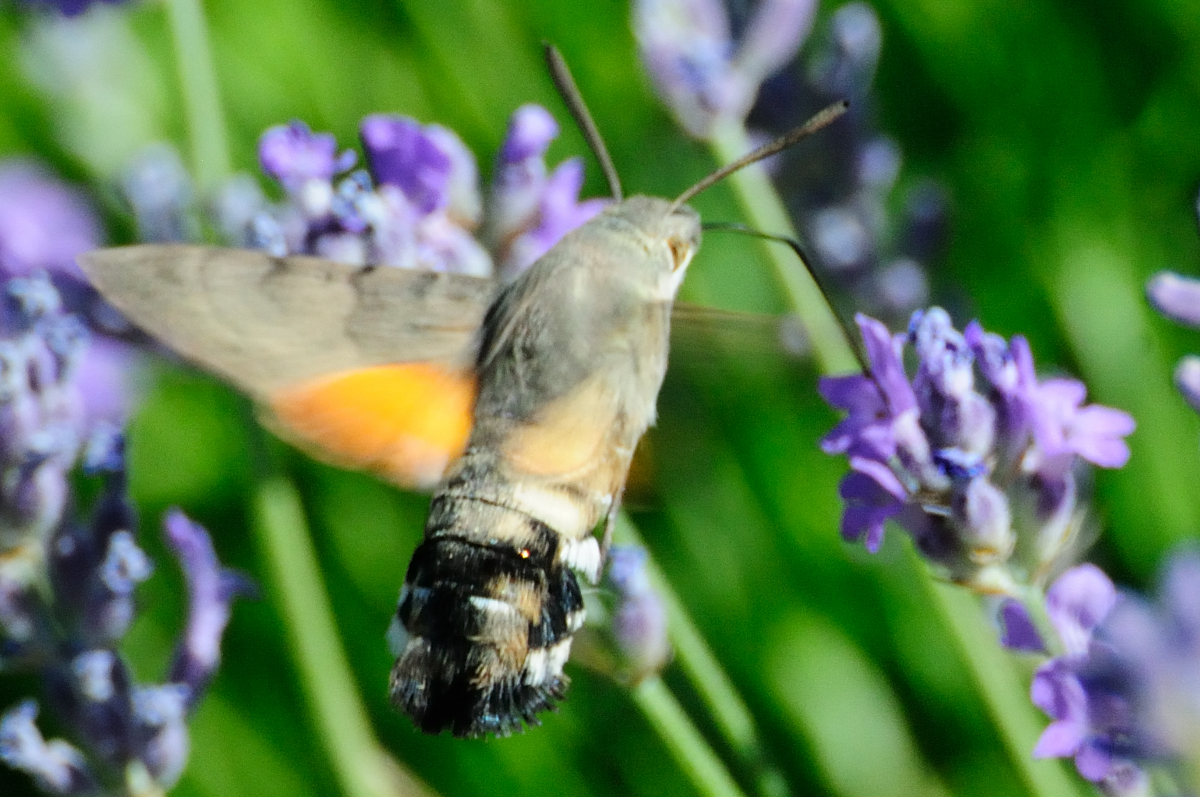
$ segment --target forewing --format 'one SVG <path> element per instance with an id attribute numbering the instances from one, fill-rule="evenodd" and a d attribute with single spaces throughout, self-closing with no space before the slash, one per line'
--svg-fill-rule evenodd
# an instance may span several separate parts
<path id="1" fill-rule="evenodd" d="M 320 376 L 390 363 L 436 362 L 459 368 L 469 368 L 474 359 L 475 334 L 494 292 L 493 281 L 469 276 L 383 267 L 363 268 L 305 256 L 278 258 L 256 251 L 180 245 L 144 245 L 95 251 L 80 257 L 80 265 L 97 289 L 134 323 L 188 359 L 219 374 L 259 399 Z"/>
<path id="2" fill-rule="evenodd" d="M 260 252 L 195 246 L 147 245 L 96 251 L 80 257 L 81 266 L 98 290 L 134 323 L 188 359 L 225 378 L 257 399 L 268 411 L 272 427 L 320 457 L 340 465 L 368 469 L 404 486 L 430 487 L 467 442 L 475 393 L 474 363 L 478 328 L 495 289 L 492 281 L 468 276 L 381 267 L 355 267 L 306 256 L 276 258 Z"/>

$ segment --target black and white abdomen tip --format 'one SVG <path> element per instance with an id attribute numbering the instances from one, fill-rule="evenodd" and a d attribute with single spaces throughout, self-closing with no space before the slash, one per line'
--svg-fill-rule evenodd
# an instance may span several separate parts
<path id="1" fill-rule="evenodd" d="M 583 598 L 574 572 L 551 550 L 513 547 L 502 543 L 483 543 L 448 535 L 428 538 L 418 547 L 411 562 L 389 638 L 397 659 L 390 677 L 390 699 L 429 734 L 449 730 L 455 736 L 505 735 L 539 723 L 536 715 L 563 697 L 569 680 L 563 673 L 574 632 L 583 624 Z"/>

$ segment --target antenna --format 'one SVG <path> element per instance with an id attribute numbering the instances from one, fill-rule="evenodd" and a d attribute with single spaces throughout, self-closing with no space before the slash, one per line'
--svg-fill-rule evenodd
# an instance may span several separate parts
<path id="1" fill-rule="evenodd" d="M 689 188 L 676 198 L 671 207 L 673 211 L 701 192 L 733 173 L 753 163 L 760 161 L 794 145 L 803 139 L 823 128 L 845 113 L 849 106 L 848 101 L 842 100 L 830 105 L 817 113 L 801 126 L 782 136 L 756 149 L 735 161 L 718 169 Z"/>
<path id="2" fill-rule="evenodd" d="M 812 260 L 797 240 L 787 236 L 768 233 L 751 228 L 741 224 L 720 222 L 707 222 L 701 225 L 704 231 L 724 231 L 741 233 L 774 242 L 785 244 L 791 248 L 804 265 L 820 291 L 834 316 L 837 323 L 851 348 L 863 374 L 874 380 L 869 360 L 862 350 L 857 336 L 832 301 L 832 296 L 813 264 Z"/>
<path id="3" fill-rule="evenodd" d="M 623 193 L 619 178 L 599 131 L 586 106 L 566 63 L 561 54 L 553 44 L 543 42 L 544 54 L 552 78 L 558 91 L 597 160 L 608 184 L 610 192 L 615 200 L 619 202 L 623 200 Z"/>

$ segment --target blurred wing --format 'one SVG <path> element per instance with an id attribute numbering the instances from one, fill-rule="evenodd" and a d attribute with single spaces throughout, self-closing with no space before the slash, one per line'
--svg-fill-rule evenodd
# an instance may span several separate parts
<path id="1" fill-rule="evenodd" d="M 336 464 L 369 469 L 405 486 L 430 486 L 464 446 L 470 429 L 475 390 L 473 368 L 478 328 L 495 291 L 493 281 L 461 275 L 390 268 L 355 267 L 311 257 L 274 258 L 262 252 L 194 246 L 145 245 L 96 251 L 80 257 L 80 264 L 96 288 L 134 323 L 188 359 L 243 389 L 267 408 L 281 432 Z"/>
<path id="2" fill-rule="evenodd" d="M 727 310 L 677 301 L 673 307 L 671 321 L 671 362 L 682 361 L 692 365 L 719 362 L 725 357 L 774 363 L 807 356 L 808 343 L 797 319 L 786 315 L 775 315 Z"/>
<path id="3" fill-rule="evenodd" d="M 676 301 L 671 320 L 671 342 L 669 378 L 743 385 L 747 376 L 771 379 L 797 372 L 796 360 L 806 356 L 807 345 L 797 322 L 786 316 L 728 310 Z M 661 508 L 654 475 L 658 470 L 654 463 L 655 431 L 653 427 L 640 441 L 635 451 L 625 488 L 623 507 L 634 509 Z M 663 407 L 664 399 L 659 397 L 660 414 L 671 411 Z"/>

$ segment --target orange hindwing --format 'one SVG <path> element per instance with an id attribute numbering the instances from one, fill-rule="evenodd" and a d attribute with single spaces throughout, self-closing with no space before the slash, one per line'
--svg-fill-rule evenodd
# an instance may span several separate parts
<path id="1" fill-rule="evenodd" d="M 338 465 L 366 469 L 405 487 L 428 489 L 436 485 L 448 465 L 464 451 L 470 433 L 476 389 L 474 374 L 429 363 L 398 363 L 353 370 L 325 376 L 271 393 L 268 403 L 277 430 L 321 458 Z"/>

